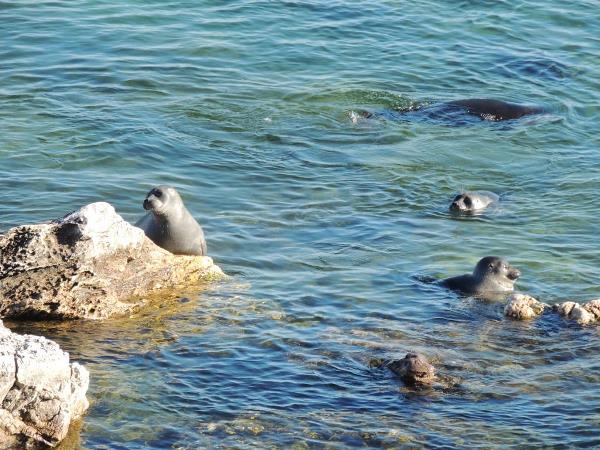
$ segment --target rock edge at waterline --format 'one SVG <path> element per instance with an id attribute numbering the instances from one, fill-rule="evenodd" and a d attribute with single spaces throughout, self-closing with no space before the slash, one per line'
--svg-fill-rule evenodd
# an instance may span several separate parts
<path id="1" fill-rule="evenodd" d="M 53 447 L 65 438 L 72 421 L 82 416 L 89 406 L 86 396 L 89 382 L 89 372 L 78 363 L 69 363 L 69 354 L 61 350 L 58 344 L 43 337 L 16 334 L 4 327 L 0 320 L 0 448 L 26 448 Z"/>
<path id="2" fill-rule="evenodd" d="M 220 268 L 208 256 L 177 256 L 157 246 L 138 228 L 125 221 L 108 202 L 91 203 L 53 223 L 17 226 L 0 237 L 0 317 L 28 317 L 50 319 L 101 319 L 128 312 L 144 303 L 141 298 L 162 290 L 184 287 L 202 281 L 225 277 Z"/>
<path id="3" fill-rule="evenodd" d="M 600 299 L 594 299 L 582 305 L 575 302 L 565 302 L 553 305 L 553 310 L 557 312 L 560 315 L 568 319 L 573 320 L 583 325 L 598 322 L 600 322 Z"/>
<path id="4" fill-rule="evenodd" d="M 518 320 L 529 320 L 543 313 L 546 308 L 549 308 L 549 306 L 528 295 L 519 293 L 513 293 L 509 298 L 504 310 L 504 314 L 508 317 Z"/>
<path id="5" fill-rule="evenodd" d="M 540 315 L 545 311 L 550 310 L 555 312 L 566 319 L 575 321 L 581 325 L 585 325 L 595 323 L 600 323 L 600 299 L 591 300 L 584 304 L 569 301 L 552 305 L 545 304 L 526 294 L 515 293 L 510 296 L 504 310 L 505 316 L 519 320 L 528 320 L 536 317 Z"/>

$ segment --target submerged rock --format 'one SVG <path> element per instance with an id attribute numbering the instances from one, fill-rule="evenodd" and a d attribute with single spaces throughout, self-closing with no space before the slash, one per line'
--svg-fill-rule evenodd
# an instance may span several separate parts
<path id="1" fill-rule="evenodd" d="M 157 246 L 142 231 L 123 220 L 109 203 L 101 202 L 88 205 L 53 223 L 20 226 L 8 230 L 0 239 L 0 317 L 77 318 L 100 319 L 129 311 L 143 303 L 140 298 L 164 289 L 182 287 L 202 280 L 223 277 L 222 270 L 207 256 L 176 256 Z"/>
<path id="2" fill-rule="evenodd" d="M 526 294 L 513 293 L 509 298 L 508 302 L 505 307 L 504 312 L 505 316 L 519 320 L 524 320 L 531 319 L 543 313 L 547 305 Z"/>
<path id="3" fill-rule="evenodd" d="M 581 324 L 587 324 L 600 321 L 600 299 L 594 299 L 583 305 L 575 302 L 564 302 L 560 304 L 556 304 L 552 307 L 558 314 L 568 319 L 576 321 Z"/>
<path id="4" fill-rule="evenodd" d="M 411 385 L 424 384 L 431 384 L 435 379 L 435 370 L 424 355 L 410 352 L 403 358 L 399 360 L 393 361 L 387 364 L 388 368 L 398 376 L 406 383 Z"/>
<path id="5" fill-rule="evenodd" d="M 0 448 L 26 448 L 55 446 L 66 436 L 71 422 L 83 415 L 89 405 L 85 395 L 88 387 L 89 379 L 88 371 L 77 363 L 69 363 L 69 355 L 55 343 L 43 337 L 16 334 L 5 328 L 0 320 Z"/>

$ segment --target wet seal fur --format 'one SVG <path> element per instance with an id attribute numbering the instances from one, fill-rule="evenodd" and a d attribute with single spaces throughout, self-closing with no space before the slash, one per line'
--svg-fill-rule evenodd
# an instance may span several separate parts
<path id="1" fill-rule="evenodd" d="M 464 213 L 479 211 L 484 209 L 491 204 L 499 200 L 499 196 L 490 192 L 481 192 L 472 191 L 461 193 L 455 196 L 448 209 L 453 212 Z"/>
<path id="2" fill-rule="evenodd" d="M 467 274 L 443 279 L 438 283 L 443 287 L 466 294 L 479 295 L 489 293 L 507 293 L 513 291 L 516 280 L 520 277 L 521 273 L 519 270 L 509 265 L 505 258 L 494 256 L 486 256 L 478 262 L 472 274 Z"/>
<path id="3" fill-rule="evenodd" d="M 147 195 L 142 206 L 149 212 L 134 224 L 143 230 L 148 238 L 160 247 L 176 255 L 197 255 L 202 256 L 206 255 L 207 251 L 203 230 L 199 224 L 188 211 L 176 189 L 170 186 L 161 185 L 152 189 Z"/>

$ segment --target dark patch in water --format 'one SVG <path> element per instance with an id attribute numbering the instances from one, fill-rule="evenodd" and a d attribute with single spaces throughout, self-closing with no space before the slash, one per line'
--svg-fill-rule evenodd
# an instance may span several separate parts
<path id="1" fill-rule="evenodd" d="M 524 77 L 531 77 L 539 79 L 552 80 L 564 80 L 570 77 L 570 68 L 566 65 L 560 62 L 546 58 L 527 58 L 523 59 L 505 58 L 500 60 L 494 68 L 496 72 L 508 77 L 514 78 Z"/>

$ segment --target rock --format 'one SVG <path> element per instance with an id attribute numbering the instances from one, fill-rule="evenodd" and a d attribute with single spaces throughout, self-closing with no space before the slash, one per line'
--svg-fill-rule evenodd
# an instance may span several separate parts
<path id="1" fill-rule="evenodd" d="M 596 299 L 588 302 L 583 306 L 585 310 L 594 315 L 595 319 L 595 321 L 600 321 L 600 299 Z"/>
<path id="2" fill-rule="evenodd" d="M 548 306 L 532 297 L 525 294 L 513 293 L 509 298 L 508 302 L 505 307 L 504 312 L 505 316 L 519 320 L 525 320 L 533 318 L 543 313 L 544 309 Z"/>
<path id="3" fill-rule="evenodd" d="M 66 436 L 71 422 L 83 415 L 89 405 L 85 395 L 89 384 L 89 375 L 87 370 L 77 363 L 69 363 L 69 355 L 55 343 L 43 337 L 16 334 L 5 328 L 0 320 L 0 448 L 25 448 L 55 446 Z"/>
<path id="4" fill-rule="evenodd" d="M 579 304 L 573 302 L 564 302 L 562 303 L 553 305 L 553 311 L 557 312 L 559 315 L 563 316 L 568 317 L 574 307 Z"/>
<path id="5" fill-rule="evenodd" d="M 580 324 L 588 324 L 600 321 L 600 299 L 592 300 L 585 304 L 581 305 L 575 302 L 564 302 L 560 304 L 555 304 L 552 309 L 558 313 L 558 314 L 568 319 L 577 321 Z"/>
<path id="6" fill-rule="evenodd" d="M 0 237 L 0 317 L 24 317 L 63 319 L 79 318 L 100 319 L 116 314 L 127 312 L 144 303 L 142 298 L 162 290 L 183 287 L 204 280 L 224 277 L 222 270 L 207 256 L 176 256 L 157 246 L 138 228 L 124 221 L 109 203 L 100 202 L 88 205 L 55 222 L 35 225 L 25 225 L 13 228 Z"/>
<path id="7" fill-rule="evenodd" d="M 411 385 L 422 384 L 429 384 L 435 380 L 435 368 L 430 364 L 425 356 L 421 354 L 412 352 L 407 354 L 404 358 L 396 361 L 393 361 L 388 364 L 388 368 L 402 379 L 406 383 Z"/>

